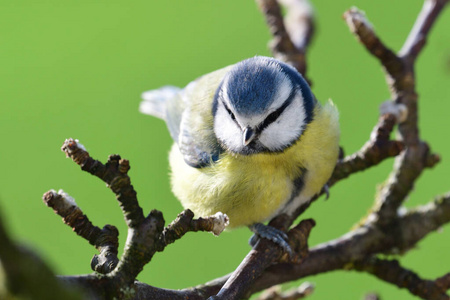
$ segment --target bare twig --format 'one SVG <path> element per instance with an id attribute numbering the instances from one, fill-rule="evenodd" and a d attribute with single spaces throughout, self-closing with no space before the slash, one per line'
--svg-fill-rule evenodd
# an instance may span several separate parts
<path id="1" fill-rule="evenodd" d="M 91 268 L 99 273 L 106 274 L 112 271 L 117 266 L 118 260 L 117 256 L 118 252 L 118 231 L 116 227 L 107 224 L 103 229 L 93 225 L 88 218 L 77 205 L 74 199 L 62 191 L 57 192 L 52 190 L 44 194 L 43 199 L 46 205 L 54 209 L 55 212 L 63 218 L 64 223 L 71 227 L 76 234 L 87 240 L 90 244 L 95 246 L 99 251 L 101 255 L 95 255 L 91 262 Z"/>
<path id="2" fill-rule="evenodd" d="M 128 226 L 134 228 L 140 225 L 144 221 L 144 217 L 142 209 L 139 205 L 136 197 L 136 193 L 127 174 L 129 167 L 129 161 L 121 159 L 120 155 L 112 155 L 108 158 L 108 162 L 104 166 L 101 162 L 90 157 L 83 145 L 79 144 L 77 140 L 71 139 L 67 139 L 61 148 L 61 150 L 65 152 L 67 157 L 69 157 L 76 163 L 81 166 L 82 170 L 88 172 L 104 181 L 107 185 L 116 195 L 123 212 Z"/>
<path id="3" fill-rule="evenodd" d="M 436 281 L 422 279 L 415 273 L 400 266 L 399 262 L 396 260 L 384 260 L 372 257 L 354 263 L 353 268 L 358 271 L 363 271 L 371 274 L 382 280 L 393 284 L 401 288 L 406 288 L 413 294 L 423 299 L 448 300 L 450 297 L 446 294 L 447 288 Z M 443 276 L 448 277 L 450 273 Z"/>
<path id="4" fill-rule="evenodd" d="M 313 13 L 310 5 L 307 0 L 287 0 L 281 1 L 289 10 L 286 20 L 286 27 L 282 17 L 280 6 L 276 0 L 255 0 L 266 18 L 269 29 L 273 36 L 270 47 L 274 57 L 291 65 L 297 69 L 311 85 L 311 83 L 306 74 L 307 67 L 305 56 L 308 46 L 312 38 L 314 30 Z"/>
<path id="5" fill-rule="evenodd" d="M 450 273 L 448 273 L 436 279 L 435 282 L 438 287 L 443 290 L 447 290 L 446 291 L 450 290 Z"/>
<path id="6" fill-rule="evenodd" d="M 252 284 L 264 271 L 270 265 L 282 259 L 283 254 L 283 250 L 272 242 L 266 239 L 260 239 L 255 246 L 249 253 L 239 266 L 228 279 L 223 286 L 220 291 L 216 296 L 210 298 L 210 300 L 229 299 L 239 299 L 245 294 Z M 308 250 L 307 241 L 308 237 L 311 230 L 315 224 L 314 221 L 310 220 L 304 220 L 298 225 L 288 232 L 289 241 L 297 255 L 295 259 L 298 262 L 305 258 Z M 278 222 L 276 217 L 269 225 L 279 228 L 275 222 Z"/>
<path id="7" fill-rule="evenodd" d="M 315 30 L 314 10 L 311 4 L 308 0 L 278 0 L 286 9 L 286 14 L 284 19 L 284 23 L 287 31 L 293 43 L 298 50 L 306 53 L 309 45 L 313 37 Z"/>
<path id="8" fill-rule="evenodd" d="M 389 253 L 395 251 L 404 251 L 413 247 L 424 237 L 450 221 L 450 192 L 448 194 L 438 197 L 432 202 L 424 206 L 409 210 L 398 217 L 397 228 L 396 232 L 403 238 L 399 239 L 397 234 L 381 230 L 375 223 L 375 218 L 369 217 L 367 222 L 360 227 L 336 239 L 311 248 L 308 255 L 299 263 L 283 263 L 275 264 L 266 269 L 253 283 L 245 295 L 249 295 L 268 288 L 272 286 L 318 274 L 335 270 L 345 269 L 355 261 L 363 260 L 369 256 L 381 253 Z M 173 290 L 161 289 L 141 283 L 135 283 L 136 293 L 135 299 L 196 299 L 200 300 L 216 294 L 230 278 L 231 274 L 195 287 L 182 290 Z M 92 289 L 93 276 L 87 275 L 80 277 L 67 276 L 60 279 L 70 283 L 76 283 Z M 436 281 L 446 287 L 450 287 L 449 276 L 444 276 Z M 271 246 L 267 245 L 266 251 L 272 251 Z M 263 242 L 271 243 L 262 239 L 259 244 Z M 294 240 L 290 236 L 290 241 Z"/>
<path id="9" fill-rule="evenodd" d="M 389 114 L 381 115 L 378 123 L 374 128 L 367 143 L 358 151 L 351 155 L 339 160 L 331 177 L 328 184 L 330 186 L 354 173 L 359 172 L 376 165 L 390 157 L 397 156 L 403 149 L 403 143 L 399 141 L 394 141 L 390 140 L 390 135 L 396 123 L 396 116 Z"/>
<path id="10" fill-rule="evenodd" d="M 441 11 L 449 1 L 447 0 L 426 0 L 413 28 L 410 33 L 398 55 L 406 60 L 415 60 L 425 45 L 427 36 L 432 27 L 434 23 Z"/>
<path id="11" fill-rule="evenodd" d="M 120 158 L 118 155 L 111 155 L 105 165 L 99 161 L 91 158 L 85 148 L 77 140 L 71 139 L 67 139 L 64 143 L 61 149 L 75 162 L 81 166 L 82 170 L 86 171 L 106 182 L 109 188 L 114 192 L 122 210 L 126 221 L 129 228 L 127 241 L 124 252 L 117 266 L 110 274 L 114 281 L 122 284 L 121 288 L 110 291 L 114 295 L 123 295 L 124 292 L 129 292 L 124 286 L 131 286 L 137 276 L 142 270 L 144 265 L 150 261 L 156 251 L 156 242 L 159 238 L 164 226 L 164 220 L 161 213 L 155 210 L 151 212 L 147 217 L 143 216 L 142 208 L 139 205 L 136 197 L 136 193 L 127 174 L 129 168 L 129 162 Z"/>
<path id="12" fill-rule="evenodd" d="M 405 146 L 405 150 L 396 160 L 395 166 L 386 184 L 379 194 L 374 210 L 378 211 L 379 225 L 388 227 L 396 217 L 397 210 L 412 189 L 415 181 L 425 168 L 432 166 L 439 160 L 439 156 L 431 153 L 428 144 L 420 140 L 418 126 L 417 94 L 415 88 L 414 59 L 410 59 L 410 54 L 415 57 L 423 47 L 419 46 L 405 46 L 404 49 L 415 49 L 403 51 L 410 53 L 405 56 L 398 56 L 385 46 L 379 39 L 363 13 L 354 8 L 345 13 L 344 17 L 352 31 L 371 54 L 378 58 L 386 71 L 386 75 L 391 91 L 392 98 L 394 102 L 405 106 L 407 110 L 407 115 L 404 121 L 399 124 L 399 135 Z M 441 3 L 434 9 L 429 9 L 429 5 L 425 5 L 408 39 L 410 41 L 424 40 L 426 35 L 443 7 L 449 1 L 436 1 Z M 417 43 L 407 41 L 404 45 L 417 45 Z M 426 0 L 426 2 L 437 2 L 433 0 Z"/>
<path id="13" fill-rule="evenodd" d="M 358 151 L 350 155 L 338 160 L 334 170 L 327 184 L 329 188 L 341 180 L 346 178 L 355 173 L 363 171 L 380 163 L 388 158 L 396 156 L 403 151 L 404 147 L 402 142 L 390 139 L 390 135 L 395 125 L 398 121 L 400 117 L 398 114 L 392 113 L 382 113 L 377 124 L 373 129 L 368 142 Z M 285 225 L 287 227 L 299 216 L 315 201 L 323 194 L 327 192 L 324 188 L 320 193 L 311 199 L 310 202 L 305 203 L 296 209 L 291 218 Z"/>
<path id="14" fill-rule="evenodd" d="M 0 289 L 0 299 L 47 299 L 51 300 L 64 299 L 72 300 L 87 299 L 87 295 L 82 295 L 80 291 L 68 287 L 62 284 L 58 281 L 50 267 L 35 253 L 26 247 L 18 244 L 11 240 L 2 219 L 2 215 L 0 213 L 0 276 L 1 280 Z"/>
<path id="15" fill-rule="evenodd" d="M 191 211 L 185 211 L 171 224 L 164 229 L 164 220 L 161 212 L 154 210 L 146 217 L 144 217 L 129 177 L 127 173 L 130 168 L 128 160 L 121 159 L 119 155 L 111 155 L 105 165 L 98 160 L 94 160 L 80 143 L 73 139 L 69 139 L 64 142 L 62 149 L 73 161 L 80 165 L 82 169 L 103 180 L 116 195 L 128 226 L 129 227 L 127 241 L 124 252 L 120 260 L 112 262 L 105 252 L 112 250 L 117 251 L 117 230 L 111 226 L 106 226 L 103 231 L 94 226 L 76 205 L 74 200 L 65 193 L 58 193 L 51 191 L 44 195 L 45 202 L 63 217 L 64 221 L 73 228 L 76 232 L 98 248 L 102 255 L 94 257 L 93 262 L 94 268 L 104 274 L 108 273 L 107 277 L 80 277 L 75 281 L 83 283 L 95 284 L 98 289 L 97 294 L 107 298 L 114 297 L 129 297 L 136 292 L 134 282 L 136 277 L 157 251 L 161 251 L 169 244 L 180 238 L 188 231 L 210 231 L 217 235 L 221 233 L 228 223 L 228 217 L 220 213 L 212 217 L 194 219 Z M 114 245 L 114 235 L 116 240 Z"/>
<path id="16" fill-rule="evenodd" d="M 343 16 L 350 29 L 371 54 L 377 57 L 390 75 L 395 78 L 402 72 L 403 66 L 402 62 L 393 51 L 388 48 L 375 33 L 373 27 L 366 18 L 364 12 L 361 11 L 354 7 L 345 12 Z"/>
<path id="17" fill-rule="evenodd" d="M 308 255 L 301 264 L 279 264 L 271 267 L 256 281 L 251 291 L 256 292 L 276 284 L 280 284 L 286 282 L 325 272 L 344 268 L 347 264 L 360 259 L 363 259 L 369 255 L 380 253 L 389 253 L 394 250 L 402 252 L 415 246 L 414 245 L 428 234 L 434 231 L 450 221 L 450 193 L 436 198 L 433 202 L 415 209 L 406 210 L 404 214 L 400 215 L 397 222 L 396 235 L 392 232 L 385 232 L 375 225 L 376 218 L 369 217 L 367 223 L 351 232 L 335 240 L 311 248 Z"/>
<path id="18" fill-rule="evenodd" d="M 225 228 L 229 222 L 228 216 L 219 212 L 215 215 L 210 217 L 204 218 L 193 219 L 194 215 L 192 211 L 188 209 L 179 214 L 175 220 L 165 228 L 162 233 L 158 242 L 158 251 L 162 251 L 167 245 L 172 243 L 179 239 L 183 236 L 188 232 L 206 231 L 211 232 L 215 235 L 219 235 Z"/>
<path id="19" fill-rule="evenodd" d="M 313 293 L 314 289 L 314 285 L 308 282 L 306 282 L 296 288 L 294 288 L 284 292 L 281 290 L 281 286 L 277 285 L 270 288 L 263 292 L 256 300 L 293 300 L 302 299 L 308 296 Z"/>

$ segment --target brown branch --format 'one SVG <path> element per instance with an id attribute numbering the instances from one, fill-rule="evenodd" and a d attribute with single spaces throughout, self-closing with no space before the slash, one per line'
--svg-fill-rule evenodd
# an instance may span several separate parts
<path id="1" fill-rule="evenodd" d="M 73 229 L 74 232 L 88 241 L 91 245 L 95 245 L 98 238 L 101 234 L 101 229 L 98 227 L 93 225 L 87 217 L 78 206 L 73 198 L 61 190 L 58 192 L 52 190 L 47 192 L 43 196 L 43 200 L 45 204 L 53 209 L 55 213 L 62 217 L 64 223 Z M 116 241 L 118 245 L 117 235 L 115 235 Z"/>
<path id="2" fill-rule="evenodd" d="M 314 13 L 313 8 L 311 4 L 308 0 L 278 0 L 286 9 L 286 14 L 284 19 L 284 23 L 287 31 L 293 43 L 298 50 L 304 53 L 308 50 L 308 47 L 313 37 L 315 30 L 315 26 Z"/>
<path id="3" fill-rule="evenodd" d="M 413 247 L 424 237 L 450 221 L 450 193 L 435 199 L 432 203 L 409 210 L 398 218 L 395 230 L 385 231 L 376 225 L 376 217 L 369 216 L 367 223 L 337 239 L 311 248 L 308 255 L 301 264 L 279 264 L 271 267 L 257 280 L 252 288 L 251 292 L 259 291 L 273 285 L 300 279 L 312 275 L 345 268 L 347 264 L 374 254 L 383 253 L 389 253 L 395 250 L 405 251 Z"/>
<path id="4" fill-rule="evenodd" d="M 397 157 L 394 169 L 389 177 L 387 183 L 377 196 L 377 200 L 373 210 L 378 211 L 379 224 L 388 226 L 396 218 L 397 210 L 413 188 L 416 180 L 424 169 L 438 162 L 439 156 L 431 153 L 428 144 L 420 140 L 418 126 L 417 94 L 415 88 L 414 59 L 405 59 L 408 57 L 399 57 L 382 43 L 365 17 L 363 13 L 354 8 L 345 13 L 344 16 L 351 30 L 368 50 L 372 54 L 379 59 L 387 74 L 386 75 L 391 91 L 392 98 L 396 104 L 406 107 L 407 115 L 404 121 L 399 124 L 399 135 L 406 148 L 402 154 Z M 434 9 L 430 10 L 425 5 L 415 27 L 411 32 L 409 40 L 416 40 L 415 35 L 420 34 L 426 34 L 442 9 Z M 414 47 L 417 53 L 423 47 Z M 425 26 L 421 25 L 423 20 L 427 20 Z M 424 35 L 419 39 L 426 39 Z"/>
<path id="5" fill-rule="evenodd" d="M 290 262 L 275 264 L 266 269 L 253 283 L 249 290 L 245 292 L 246 296 L 268 288 L 272 286 L 326 272 L 345 269 L 354 262 L 365 259 L 375 254 L 405 251 L 413 247 L 428 234 L 434 231 L 450 221 L 450 192 L 448 194 L 438 197 L 431 203 L 407 211 L 398 217 L 397 229 L 386 232 L 376 225 L 376 217 L 369 216 L 366 223 L 360 227 L 336 239 L 311 248 L 307 256 L 302 261 L 294 264 Z M 216 294 L 230 278 L 231 274 L 195 287 L 182 290 L 170 290 L 157 288 L 141 283 L 135 283 L 136 293 L 135 299 L 199 299 L 203 299 Z M 92 288 L 94 277 L 87 275 L 82 277 L 72 276 L 66 276 L 60 279 L 66 282 L 80 284 L 88 289 Z M 444 276 L 436 281 L 444 287 L 450 287 L 450 276 Z M 270 244 L 262 251 L 272 251 L 272 245 L 275 249 L 282 250 L 262 238 L 258 245 L 264 242 Z M 290 242 L 296 239 L 289 232 Z"/>
<path id="6" fill-rule="evenodd" d="M 62 191 L 57 192 L 52 190 L 43 195 L 43 199 L 45 204 L 50 207 L 59 215 L 63 218 L 63 222 L 72 228 L 75 233 L 85 239 L 99 251 L 101 255 L 95 255 L 91 262 L 91 268 L 99 273 L 106 274 L 112 271 L 117 266 L 118 260 L 117 256 L 118 252 L 118 231 L 116 227 L 107 224 L 103 229 L 93 225 L 88 218 L 77 205 L 72 197 Z"/>
<path id="7" fill-rule="evenodd" d="M 165 228 L 162 213 L 154 209 L 147 217 L 143 217 L 134 189 L 127 173 L 130 168 L 128 160 L 121 159 L 119 155 L 111 155 L 105 165 L 99 161 L 92 158 L 82 145 L 77 140 L 69 139 L 64 142 L 62 149 L 73 161 L 80 165 L 82 169 L 103 180 L 116 195 L 128 226 L 128 236 L 123 255 L 118 262 L 111 263 L 111 258 L 105 255 L 113 249 L 117 254 L 117 230 L 112 226 L 107 226 L 102 230 L 94 226 L 78 207 L 73 199 L 66 194 L 50 191 L 44 195 L 44 201 L 63 217 L 65 223 L 72 227 L 81 236 L 97 247 L 101 251 L 101 255 L 94 257 L 92 264 L 107 276 L 94 276 L 78 277 L 75 281 L 84 284 L 93 284 L 99 289 L 95 293 L 99 298 L 123 297 L 127 298 L 134 294 L 136 287 L 134 283 L 136 277 L 157 251 L 161 251 L 169 244 L 180 238 L 188 231 L 210 231 L 217 235 L 221 233 L 228 223 L 228 217 L 220 213 L 208 218 L 193 219 L 192 211 L 185 211 L 171 224 Z M 74 278 L 68 280 L 73 282 Z"/>
<path id="8" fill-rule="evenodd" d="M 194 214 L 191 210 L 187 209 L 178 215 L 176 219 L 172 223 L 165 227 L 162 233 L 158 242 L 158 251 L 162 251 L 167 245 L 173 243 L 177 240 L 184 236 L 187 232 L 191 232 L 204 231 L 211 232 L 217 236 L 225 229 L 229 222 L 228 216 L 224 214 L 220 213 L 210 217 L 194 219 L 193 220 Z"/>
<path id="9" fill-rule="evenodd" d="M 406 60 L 411 61 L 415 60 L 420 53 L 422 49 L 426 43 L 427 36 L 432 27 L 434 23 L 437 19 L 441 11 L 449 1 L 447 0 L 426 0 L 420 13 L 411 31 L 398 55 Z"/>
<path id="10" fill-rule="evenodd" d="M 210 300 L 229 299 L 241 299 L 254 282 L 264 271 L 268 267 L 274 263 L 280 261 L 285 254 L 283 250 L 272 242 L 266 239 L 260 239 L 255 246 L 249 253 L 225 283 L 218 294 L 210 298 Z M 307 256 L 308 250 L 307 240 L 310 232 L 316 223 L 310 219 L 304 220 L 298 225 L 288 232 L 289 241 L 292 248 L 296 253 L 295 261 L 299 262 Z M 269 225 L 281 229 L 276 223 L 279 219 L 275 218 Z M 283 259 L 287 260 L 286 255 Z"/>
<path id="11" fill-rule="evenodd" d="M 352 267 L 358 271 L 369 273 L 384 281 L 391 283 L 401 288 L 406 288 L 414 295 L 418 296 L 423 299 L 446 300 L 450 299 L 446 292 L 448 288 L 444 285 L 440 284 L 440 279 L 449 277 L 450 273 L 434 281 L 421 279 L 417 274 L 400 266 L 399 262 L 396 260 L 384 260 L 372 257 L 354 263 Z"/>
<path id="12" fill-rule="evenodd" d="M 144 221 L 144 217 L 142 209 L 139 205 L 136 197 L 136 193 L 127 174 L 129 167 L 129 162 L 126 160 L 122 160 L 119 155 L 112 155 L 108 158 L 108 162 L 104 166 L 101 162 L 90 157 L 83 145 L 79 144 L 77 140 L 71 139 L 67 139 L 61 148 L 62 151 L 76 163 L 81 166 L 82 170 L 87 172 L 103 180 L 107 185 L 115 194 L 124 214 L 125 219 L 129 227 L 134 228 L 140 225 Z"/>
<path id="13" fill-rule="evenodd" d="M 366 18 L 364 13 L 356 8 L 352 8 L 345 12 L 343 16 L 351 31 L 367 49 L 371 54 L 378 58 L 386 70 L 393 78 L 397 78 L 403 69 L 403 64 L 401 59 L 399 59 L 395 53 L 387 47 L 375 33 L 373 27 Z"/>
<path id="14" fill-rule="evenodd" d="M 388 158 L 396 156 L 403 151 L 404 147 L 402 142 L 393 140 L 390 140 L 390 135 L 395 125 L 401 117 L 401 111 L 396 112 L 382 113 L 377 124 L 372 131 L 369 141 L 358 151 L 353 154 L 341 159 L 339 159 L 331 176 L 327 184 L 329 188 L 341 180 L 346 178 L 355 173 L 363 171 L 380 163 Z M 291 219 L 286 221 L 285 226 L 289 227 L 295 219 L 308 209 L 311 204 L 319 198 L 323 194 L 327 192 L 323 188 L 322 191 L 308 202 L 298 207 L 292 215 Z"/>
<path id="15" fill-rule="evenodd" d="M 157 242 L 164 227 L 164 220 L 162 214 L 158 211 L 154 210 L 146 217 L 143 216 L 142 208 L 138 204 L 136 193 L 127 174 L 129 168 L 129 162 L 120 158 L 118 155 L 111 155 L 105 165 L 89 156 L 83 145 L 79 144 L 77 140 L 69 139 L 64 142 L 61 150 L 84 170 L 106 182 L 108 187 L 114 192 L 122 210 L 124 217 L 129 228 L 128 233 L 127 242 L 124 249 L 124 252 L 115 269 L 108 274 L 113 284 L 109 285 L 109 290 L 103 292 L 109 297 L 129 297 L 130 293 L 133 293 L 133 284 L 135 279 L 144 267 L 151 259 L 157 250 Z"/>
<path id="16" fill-rule="evenodd" d="M 3 222 L 2 216 L 0 213 L 0 276 L 1 280 L 0 289 L 0 299 L 47 299 L 51 300 L 64 299 L 72 300 L 87 299 L 87 295 L 82 295 L 80 291 L 66 286 L 58 281 L 50 267 L 35 253 L 26 247 L 18 244 L 11 239 Z"/>
<path id="17" fill-rule="evenodd" d="M 358 151 L 351 155 L 339 160 L 331 177 L 328 183 L 329 187 L 333 185 L 337 182 L 353 174 L 367 169 L 378 164 L 387 158 L 397 156 L 403 149 L 403 143 L 399 141 L 394 141 L 390 140 L 390 135 L 396 123 L 397 117 L 392 114 L 385 114 L 380 116 L 378 123 L 374 128 L 367 143 Z"/>
<path id="18" fill-rule="evenodd" d="M 450 273 L 448 273 L 436 279 L 435 282 L 438 287 L 443 290 L 446 291 L 450 290 Z"/>
<path id="19" fill-rule="evenodd" d="M 305 78 L 310 83 L 311 83 L 306 74 L 307 67 L 305 55 L 308 46 L 311 40 L 314 30 L 314 25 L 312 13 L 308 0 L 296 0 L 292 1 L 288 0 L 280 1 L 288 7 L 289 11 L 286 21 L 286 26 L 282 16 L 280 6 L 276 0 L 255 0 L 266 18 L 266 22 L 274 39 L 270 43 L 270 48 L 274 57 L 291 65 L 297 69 Z"/>
<path id="20" fill-rule="evenodd" d="M 413 188 L 416 180 L 421 174 L 424 169 L 435 165 L 439 160 L 439 156 L 431 153 L 429 145 L 425 142 L 420 140 L 418 125 L 418 99 L 415 87 L 414 60 L 406 57 L 402 58 L 404 69 L 396 78 L 390 78 L 389 74 L 387 78 L 391 88 L 392 97 L 396 103 L 402 104 L 406 106 L 408 112 L 406 120 L 399 124 L 399 135 L 406 147 L 405 152 L 397 158 L 394 169 L 389 177 L 387 185 L 382 189 L 377 197 L 375 208 L 378 212 L 381 225 L 389 223 L 396 215 L 397 210 Z M 437 13 L 433 15 L 434 21 L 437 17 Z M 413 35 L 414 28 L 410 35 L 410 40 Z"/>
<path id="21" fill-rule="evenodd" d="M 281 286 L 277 285 L 270 288 L 263 292 L 256 300 L 293 300 L 302 299 L 308 296 L 313 293 L 314 287 L 311 283 L 305 282 L 297 288 L 294 288 L 284 292 L 281 290 Z"/>

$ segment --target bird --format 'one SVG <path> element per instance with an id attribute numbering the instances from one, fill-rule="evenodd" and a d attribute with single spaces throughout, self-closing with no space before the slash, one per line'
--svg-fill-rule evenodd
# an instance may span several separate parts
<path id="1" fill-rule="evenodd" d="M 263 223 L 282 212 L 291 216 L 299 206 L 308 202 L 322 190 L 334 170 L 339 155 L 339 116 L 336 105 L 330 100 L 322 106 L 314 96 L 307 82 L 297 70 L 285 63 L 271 57 L 255 56 L 202 76 L 182 88 L 167 86 L 143 93 L 139 109 L 142 113 L 155 116 L 165 121 L 174 142 L 169 154 L 170 173 L 172 190 L 183 206 L 201 217 L 209 216 L 221 211 L 229 217 L 228 230 L 246 225 L 259 237 L 268 238 L 290 252 L 286 234 Z"/>

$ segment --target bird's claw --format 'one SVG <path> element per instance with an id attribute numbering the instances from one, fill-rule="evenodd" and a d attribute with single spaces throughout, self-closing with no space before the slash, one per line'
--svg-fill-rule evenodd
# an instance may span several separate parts
<path id="1" fill-rule="evenodd" d="M 329 184 L 325 184 L 323 187 L 323 191 L 326 195 L 326 196 L 325 200 L 328 200 L 330 196 L 330 189 L 328 185 Z"/>
<path id="2" fill-rule="evenodd" d="M 279 246 L 293 258 L 294 254 L 288 242 L 288 237 L 286 233 L 282 231 L 271 226 L 265 225 L 261 223 L 256 223 L 248 227 L 251 231 L 255 233 L 249 240 L 249 244 L 253 247 L 259 239 L 261 237 L 270 240 Z"/>

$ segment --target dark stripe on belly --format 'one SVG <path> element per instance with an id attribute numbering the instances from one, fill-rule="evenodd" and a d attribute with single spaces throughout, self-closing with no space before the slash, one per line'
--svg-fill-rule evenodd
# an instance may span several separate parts
<path id="1" fill-rule="evenodd" d="M 286 205 L 291 204 L 289 203 L 293 201 L 293 199 L 297 197 L 303 189 L 304 187 L 304 179 L 307 173 L 308 172 L 306 168 L 300 168 L 301 170 L 301 176 L 297 178 L 293 181 L 294 187 L 294 189 L 291 194 L 290 198 L 286 204 Z"/>

